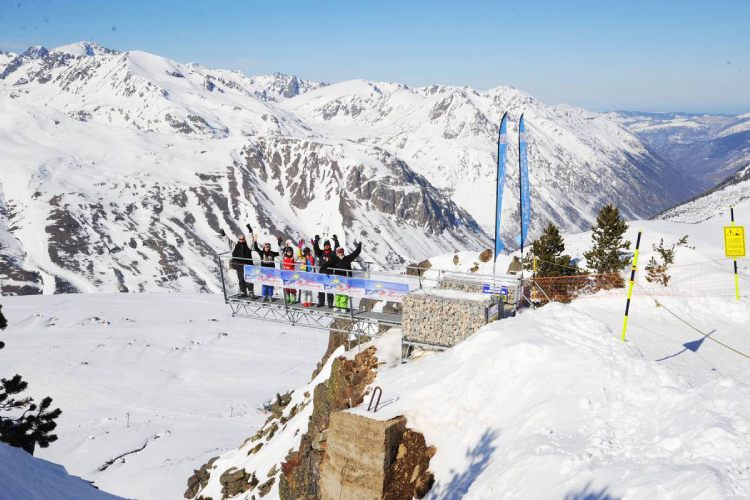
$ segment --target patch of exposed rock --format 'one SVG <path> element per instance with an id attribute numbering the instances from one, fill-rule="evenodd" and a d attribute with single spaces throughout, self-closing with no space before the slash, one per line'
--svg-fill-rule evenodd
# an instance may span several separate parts
<path id="1" fill-rule="evenodd" d="M 316 387 L 314 391 L 312 415 L 309 422 L 308 431 L 302 436 L 299 449 L 289 454 L 283 464 L 279 487 L 279 491 L 281 499 L 313 499 L 320 498 L 319 484 L 321 463 L 325 452 L 326 430 L 328 429 L 331 413 L 356 406 L 363 402 L 366 388 L 374 381 L 378 362 L 375 347 L 371 346 L 355 356 L 355 359 L 338 358 L 333 361 L 330 378 Z"/>
<path id="2" fill-rule="evenodd" d="M 212 470 L 214 462 L 220 457 L 213 457 L 205 464 L 198 469 L 194 470 L 194 474 L 188 479 L 187 489 L 184 494 L 184 497 L 190 499 L 195 497 L 207 484 L 210 477 L 210 471 Z"/>
<path id="3" fill-rule="evenodd" d="M 406 429 L 403 434 L 398 449 L 396 459 L 389 467 L 387 476 L 389 480 L 385 487 L 383 500 L 408 500 L 414 498 L 421 499 L 428 493 L 435 481 L 434 476 L 429 470 L 429 464 L 436 451 L 435 447 L 427 445 L 422 434 L 410 429 Z"/>

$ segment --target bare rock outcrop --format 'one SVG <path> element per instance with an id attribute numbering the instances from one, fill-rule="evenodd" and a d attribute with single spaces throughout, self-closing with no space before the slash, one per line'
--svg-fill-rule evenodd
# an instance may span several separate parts
<path id="1" fill-rule="evenodd" d="M 356 406 L 363 402 L 366 389 L 375 379 L 375 371 L 378 363 L 375 347 L 371 346 L 355 356 L 354 359 L 338 358 L 333 361 L 330 378 L 315 388 L 313 400 L 314 405 L 307 432 L 302 436 L 299 449 L 289 454 L 281 467 L 282 471 L 279 487 L 279 494 L 282 499 L 315 499 L 320 498 L 319 484 L 321 463 L 324 455 L 326 438 L 325 433 L 328 428 L 331 413 Z"/>

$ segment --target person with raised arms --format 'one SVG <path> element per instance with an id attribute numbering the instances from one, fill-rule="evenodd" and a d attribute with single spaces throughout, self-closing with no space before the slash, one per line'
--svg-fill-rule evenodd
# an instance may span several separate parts
<path id="1" fill-rule="evenodd" d="M 261 266 L 264 267 L 275 268 L 275 259 L 280 255 L 282 244 L 282 239 L 280 235 L 277 240 L 279 251 L 271 251 L 271 244 L 268 242 L 264 243 L 263 248 L 259 247 L 257 242 L 258 236 L 254 235 L 254 250 L 259 253 L 261 258 Z M 262 302 L 272 302 L 273 298 L 274 286 L 262 285 Z"/>

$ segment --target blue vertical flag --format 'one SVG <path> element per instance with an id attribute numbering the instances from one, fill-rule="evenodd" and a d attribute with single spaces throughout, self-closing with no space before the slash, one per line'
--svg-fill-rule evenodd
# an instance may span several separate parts
<path id="1" fill-rule="evenodd" d="M 502 199 L 504 185 L 505 167 L 508 143 L 507 136 L 507 111 L 503 116 L 501 122 L 498 137 L 498 146 L 496 196 L 496 210 L 495 233 L 495 250 L 494 261 L 497 257 L 504 248 L 501 238 L 501 231 Z"/>
<path id="2" fill-rule="evenodd" d="M 520 171 L 519 176 L 520 191 L 521 233 L 520 241 L 522 250 L 525 242 L 530 223 L 530 189 L 528 169 L 527 146 L 524 118 L 523 113 L 520 118 L 519 129 L 519 167 Z"/>

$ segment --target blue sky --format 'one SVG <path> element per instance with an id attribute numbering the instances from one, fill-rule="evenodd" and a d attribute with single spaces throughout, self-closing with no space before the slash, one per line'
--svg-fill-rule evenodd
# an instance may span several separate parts
<path id="1" fill-rule="evenodd" d="M 228 1 L 0 0 L 0 49 L 18 52 L 35 43 L 51 47 L 82 40 L 93 40 L 118 50 L 146 50 L 183 62 L 197 61 L 210 66 L 239 69 L 251 74 L 279 71 L 326 82 L 363 78 L 419 85 L 434 83 L 468 85 L 482 90 L 501 84 L 514 85 L 549 103 L 566 103 L 597 110 L 691 111 L 721 113 L 750 112 L 750 0 L 740 1 L 543 1 L 366 1 Z"/>

